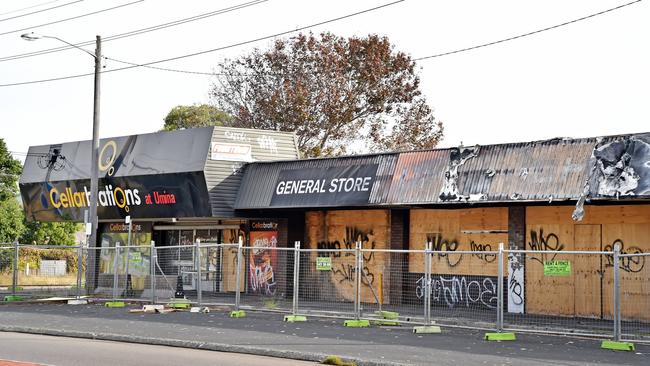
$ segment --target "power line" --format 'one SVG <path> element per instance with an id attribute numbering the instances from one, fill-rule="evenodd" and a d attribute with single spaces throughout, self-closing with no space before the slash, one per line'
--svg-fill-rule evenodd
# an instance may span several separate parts
<path id="1" fill-rule="evenodd" d="M 416 61 L 419 61 L 444 56 L 464 52 L 494 45 L 510 41 L 529 36 L 551 30 L 601 15 L 641 2 L 643 0 L 637 0 L 625 4 L 608 9 L 566 22 L 541 29 L 526 33 L 521 34 L 507 38 L 473 46 L 455 50 L 413 59 Z"/>
<path id="2" fill-rule="evenodd" d="M 31 15 L 55 9 L 74 4 L 85 0 L 77 0 L 71 2 L 52 7 L 24 14 L 14 16 L 2 19 L 0 19 L 0 23 L 1 22 L 22 17 Z M 28 9 L 32 7 L 27 7 L 29 8 L 20 9 L 23 10 Z M 5 13 L 3 14 L 7 14 L 9 13 Z M 57 1 L 52 1 L 55 2 Z M 12 11 L 15 12 L 17 11 Z"/>
<path id="3" fill-rule="evenodd" d="M 37 4 L 30 6 L 5 12 L 4 13 L 0 13 L 0 15 L 5 15 L 22 11 L 46 5 L 53 3 L 59 2 L 61 0 L 53 0 L 43 3 Z"/>
<path id="4" fill-rule="evenodd" d="M 60 23 L 85 17 L 124 7 L 136 4 L 145 1 L 143 0 L 137 0 L 132 2 L 96 11 L 68 18 L 58 20 L 50 22 L 28 27 L 0 33 L 0 36 L 13 33 L 19 32 L 36 28 L 49 25 Z"/>
<path id="5" fill-rule="evenodd" d="M 322 25 L 345 19 L 377 10 L 403 2 L 404 0 L 399 0 L 342 16 L 286 31 L 273 34 L 216 48 L 168 58 L 139 64 L 135 63 L 129 63 L 129 66 L 103 71 L 101 73 L 106 73 L 131 69 L 138 67 L 149 67 L 152 65 L 191 57 L 219 51 L 265 40 L 297 32 Z M 92 73 L 80 74 L 54 78 L 5 84 L 0 84 L 0 87 L 5 87 L 40 83 L 63 80 L 77 78 L 91 75 L 95 75 Z"/>
<path id="6" fill-rule="evenodd" d="M 442 53 L 424 57 L 416 58 L 413 61 L 419 61 L 427 59 L 449 55 L 497 44 L 543 32 L 564 26 L 584 20 L 632 5 L 643 0 L 637 0 L 612 8 L 608 9 L 592 14 L 576 19 L 559 24 L 519 35 L 512 37 L 479 45 Z M 138 66 L 142 66 L 158 70 L 180 73 L 203 75 L 223 75 L 221 74 L 204 72 L 173 69 L 150 66 L 147 64 L 138 65 L 130 62 L 111 59 L 111 60 L 127 64 Z"/>
<path id="7" fill-rule="evenodd" d="M 226 13 L 262 3 L 269 0 L 254 0 L 209 12 L 161 24 L 135 30 L 105 37 L 101 40 L 104 42 L 142 34 L 183 24 Z M 41 55 L 70 49 L 73 47 L 67 46 L 58 47 L 9 56 L 0 57 L 0 62 L 13 60 Z M 86 41 L 77 43 L 74 45 L 80 47 L 84 46 L 94 44 L 96 40 Z"/>

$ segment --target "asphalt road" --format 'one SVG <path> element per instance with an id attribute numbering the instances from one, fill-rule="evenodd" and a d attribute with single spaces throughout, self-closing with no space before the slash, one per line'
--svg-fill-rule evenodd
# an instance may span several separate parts
<path id="1" fill-rule="evenodd" d="M 315 363 L 284 359 L 224 352 L 209 351 L 160 346 L 71 338 L 4 332 L 0 332 L 0 366 L 6 360 L 61 366 L 85 366 L 89 365 L 152 366 L 173 365 L 212 366 L 216 365 L 247 366 L 262 365 L 266 366 L 315 365 Z"/>
<path id="2" fill-rule="evenodd" d="M 302 359 L 321 360 L 327 355 L 336 355 L 349 359 L 359 360 L 360 365 L 424 365 L 448 366 L 471 365 L 524 365 L 528 366 L 633 365 L 650 365 L 650 345 L 638 343 L 636 352 L 618 352 L 601 349 L 599 339 L 541 335 L 518 333 L 515 342 L 488 342 L 483 340 L 484 331 L 443 327 L 442 334 L 413 334 L 409 326 L 395 327 L 347 328 L 342 326 L 342 320 L 310 317 L 308 322 L 300 323 L 282 322 L 282 314 L 250 311 L 246 318 L 229 318 L 227 309 L 215 308 L 209 313 L 176 312 L 167 314 L 152 314 L 130 313 L 126 308 L 106 308 L 99 304 L 73 306 L 62 304 L 0 304 L 0 330 L 67 336 L 97 338 L 108 340 L 187 347 Z M 0 340 L 0 348 L 5 348 Z"/>

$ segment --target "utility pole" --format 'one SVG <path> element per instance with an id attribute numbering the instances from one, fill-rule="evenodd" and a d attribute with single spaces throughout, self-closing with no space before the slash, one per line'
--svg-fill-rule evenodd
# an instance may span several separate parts
<path id="1" fill-rule="evenodd" d="M 98 167 L 99 151 L 99 127 L 100 105 L 100 86 L 101 64 L 101 37 L 97 34 L 96 39 L 94 81 L 93 128 L 91 154 L 90 197 L 89 208 L 91 226 L 91 230 L 88 247 L 97 245 L 98 216 L 97 212 L 98 198 L 98 179 L 99 171 Z M 87 286 L 94 289 L 95 274 L 94 276 L 96 252 L 91 250 L 94 255 L 88 257 L 89 271 L 87 271 Z"/>

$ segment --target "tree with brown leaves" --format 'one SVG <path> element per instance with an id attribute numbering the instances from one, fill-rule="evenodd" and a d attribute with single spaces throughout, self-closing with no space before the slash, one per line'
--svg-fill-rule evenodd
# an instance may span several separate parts
<path id="1" fill-rule="evenodd" d="M 255 50 L 234 60 L 226 60 L 218 65 L 217 79 L 211 94 L 214 102 L 219 109 L 233 116 L 228 126 L 297 132 L 299 148 L 305 157 L 340 155 L 361 146 L 370 151 L 432 148 L 441 140 L 443 131 L 442 124 L 434 119 L 432 112 L 419 88 L 419 79 L 415 63 L 408 55 L 394 50 L 387 38 L 373 35 L 363 38 L 356 37 L 344 38 L 326 32 L 315 37 L 312 33 L 275 41 L 271 49 L 265 51 Z"/>

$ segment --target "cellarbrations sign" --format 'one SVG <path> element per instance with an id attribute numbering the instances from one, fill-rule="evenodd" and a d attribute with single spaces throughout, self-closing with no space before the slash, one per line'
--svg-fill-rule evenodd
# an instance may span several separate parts
<path id="1" fill-rule="evenodd" d="M 368 203 L 371 191 L 376 179 L 378 164 L 343 166 L 337 167 L 281 170 L 275 183 L 271 203 L 272 207 L 328 206 L 363 205 Z"/>

